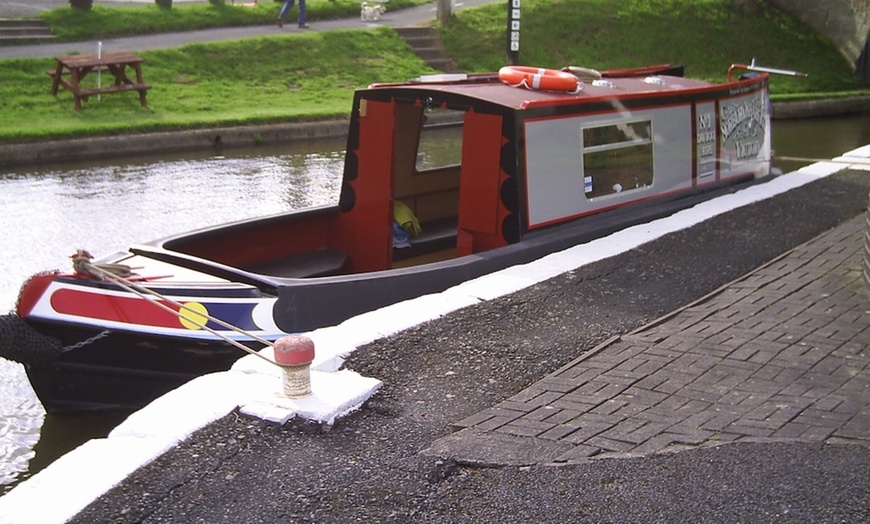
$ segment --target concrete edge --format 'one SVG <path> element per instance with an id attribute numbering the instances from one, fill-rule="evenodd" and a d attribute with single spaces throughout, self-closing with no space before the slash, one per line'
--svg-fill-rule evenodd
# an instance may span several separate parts
<path id="1" fill-rule="evenodd" d="M 220 150 L 224 148 L 286 143 L 296 140 L 307 140 L 344 137 L 347 133 L 348 118 L 321 121 L 210 128 L 100 137 L 46 141 L 12 144 L 0 144 L 0 168 L 58 162 L 101 159 L 169 152 Z M 772 103 L 772 118 L 777 119 L 805 118 L 870 113 L 870 95 L 824 100 L 778 102 Z"/>
<path id="2" fill-rule="evenodd" d="M 346 136 L 348 119 L 334 119 L 324 121 L 209 128 L 125 135 L 44 141 L 12 144 L 0 144 L 0 167 L 69 161 L 92 160 L 168 152 L 196 151 L 213 150 L 217 152 L 224 148 L 286 143 L 298 140 L 311 140 Z"/>
<path id="3" fill-rule="evenodd" d="M 860 96 L 830 99 L 772 102 L 772 119 L 789 119 L 847 115 L 852 114 L 870 113 L 870 95 Z"/>

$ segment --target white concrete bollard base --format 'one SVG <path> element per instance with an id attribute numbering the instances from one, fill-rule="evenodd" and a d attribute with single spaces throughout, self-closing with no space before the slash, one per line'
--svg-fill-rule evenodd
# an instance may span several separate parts
<path id="1" fill-rule="evenodd" d="M 282 366 L 282 382 L 283 392 L 286 397 L 294 399 L 301 398 L 311 395 L 310 365 L 303 365 L 301 366 Z"/>

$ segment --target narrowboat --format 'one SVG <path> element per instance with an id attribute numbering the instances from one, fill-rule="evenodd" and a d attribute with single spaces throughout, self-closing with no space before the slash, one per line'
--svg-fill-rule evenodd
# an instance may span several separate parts
<path id="1" fill-rule="evenodd" d="M 15 312 L 30 328 L 59 342 L 56 355 L 26 363 L 27 375 L 47 411 L 137 408 L 195 376 L 228 368 L 244 353 L 238 346 L 261 348 L 261 341 L 335 324 L 361 313 L 446 288 L 487 273 L 532 260 L 625 227 L 665 215 L 769 173 L 771 150 L 768 72 L 753 66 L 732 66 L 748 73 L 719 83 L 685 78 L 680 67 L 662 66 L 606 71 L 570 67 L 560 70 L 508 67 L 491 74 L 452 74 L 425 76 L 403 83 L 376 84 L 355 92 L 350 119 L 340 198 L 332 205 L 241 221 L 171 236 L 94 260 L 82 251 L 76 261 L 121 271 L 123 283 L 80 268 L 37 274 L 23 285 Z"/>

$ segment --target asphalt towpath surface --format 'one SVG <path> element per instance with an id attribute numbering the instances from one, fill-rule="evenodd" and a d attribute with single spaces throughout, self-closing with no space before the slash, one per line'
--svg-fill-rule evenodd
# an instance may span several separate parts
<path id="1" fill-rule="evenodd" d="M 845 171 L 663 237 L 618 256 L 585 266 L 511 295 L 470 307 L 356 350 L 345 366 L 385 384 L 360 410 L 327 428 L 298 420 L 281 427 L 234 413 L 217 421 L 134 474 L 79 513 L 71 523 L 248 522 L 870 522 L 870 382 L 870 294 L 861 269 L 870 177 L 866 171 Z"/>
<path id="2" fill-rule="evenodd" d="M 343 19 L 309 21 L 309 29 L 299 29 L 295 23 L 285 23 L 283 29 L 274 24 L 258 26 L 232 27 L 174 33 L 153 34 L 102 40 L 102 50 L 106 52 L 122 50 L 143 50 L 179 47 L 194 42 L 207 42 L 231 40 L 306 31 L 325 31 L 339 29 L 362 29 L 382 26 L 397 27 L 413 27 L 428 24 L 436 18 L 436 3 L 432 2 L 416 7 L 386 12 L 379 21 L 362 21 L 359 17 Z M 96 41 L 88 42 L 54 43 L 32 45 L 0 46 L 0 58 L 51 57 L 77 52 L 95 52 Z M 28 3 L 0 1 L 0 18 L 18 18 L 32 16 L 43 10 L 69 5 L 67 0 L 36 0 Z M 95 1 L 97 5 L 121 7 L 153 2 L 153 0 Z M 462 0 L 456 2 L 455 11 L 494 2 L 500 0 Z M 183 2 L 200 3 L 204 0 L 181 0 Z"/>

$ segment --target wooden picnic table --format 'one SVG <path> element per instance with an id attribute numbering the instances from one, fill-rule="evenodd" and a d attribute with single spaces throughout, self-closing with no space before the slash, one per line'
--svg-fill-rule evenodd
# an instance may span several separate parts
<path id="1" fill-rule="evenodd" d="M 57 64 L 55 69 L 46 72 L 52 77 L 51 95 L 56 95 L 60 85 L 72 92 L 76 111 L 81 110 L 81 101 L 93 95 L 131 91 L 139 91 L 140 105 L 147 107 L 146 95 L 147 91 L 151 86 L 144 82 L 141 68 L 142 58 L 132 53 L 126 51 L 84 55 L 72 55 L 56 57 Z M 111 76 L 106 84 L 93 88 L 82 88 L 80 84 L 81 80 L 93 71 L 107 71 Z M 135 80 L 130 79 L 127 75 L 128 66 L 135 72 Z"/>

